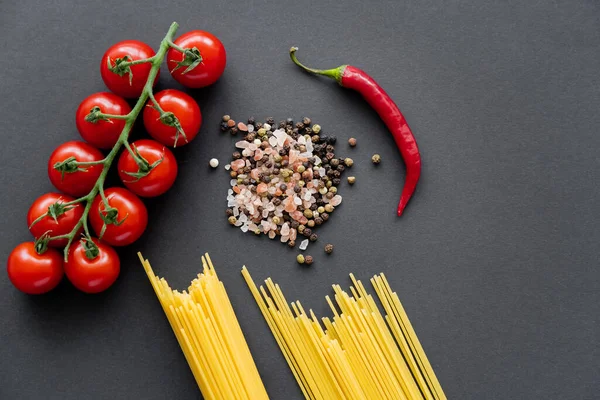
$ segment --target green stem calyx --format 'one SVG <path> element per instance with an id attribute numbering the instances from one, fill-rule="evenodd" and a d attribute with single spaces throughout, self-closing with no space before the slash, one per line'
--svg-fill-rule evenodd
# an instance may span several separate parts
<path id="1" fill-rule="evenodd" d="M 289 53 L 291 58 L 294 63 L 305 71 L 316 75 L 320 75 L 328 77 L 335 80 L 339 84 L 341 85 L 344 71 L 348 65 L 342 65 L 336 68 L 323 70 L 319 69 L 310 68 L 300 63 L 295 54 L 298 49 L 297 47 L 291 47 Z"/>
<path id="2" fill-rule="evenodd" d="M 183 51 L 184 59 L 178 62 L 176 66 L 170 71 L 172 73 L 178 69 L 183 67 L 187 67 L 181 74 L 185 74 L 189 72 L 195 68 L 203 62 L 202 56 L 199 50 L 195 46 L 191 49 L 182 49 Z M 174 43 L 172 47 L 176 48 L 175 47 Z M 174 59 L 170 61 L 175 61 Z"/>

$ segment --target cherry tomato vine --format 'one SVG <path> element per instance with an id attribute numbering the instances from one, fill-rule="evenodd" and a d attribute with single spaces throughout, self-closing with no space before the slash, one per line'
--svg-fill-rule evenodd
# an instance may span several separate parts
<path id="1" fill-rule="evenodd" d="M 65 143 L 57 148 L 50 157 L 48 168 L 49 178 L 56 188 L 66 194 L 50 193 L 37 199 L 28 213 L 28 225 L 36 241 L 20 244 L 11 254 L 8 265 L 9 277 L 16 287 L 27 293 L 43 293 L 55 287 L 62 275 L 62 265 L 57 266 L 57 251 L 51 247 L 64 247 L 63 257 L 66 274 L 75 286 L 86 292 L 103 291 L 115 281 L 120 267 L 117 254 L 109 245 L 120 246 L 130 244 L 142 235 L 147 223 L 147 211 L 142 201 L 136 196 L 149 197 L 160 195 L 170 188 L 177 174 L 176 160 L 168 147 L 184 146 L 198 134 L 202 120 L 199 107 L 191 97 L 177 90 L 166 90 L 154 96 L 153 89 L 161 66 L 166 57 L 173 77 L 179 81 L 186 78 L 186 74 L 211 75 L 204 83 L 209 84 L 217 80 L 224 70 L 225 54 L 220 41 L 205 31 L 192 31 L 192 36 L 202 34 L 211 36 L 210 45 L 222 50 L 212 53 L 202 41 L 190 42 L 189 46 L 174 37 L 179 25 L 174 22 L 162 40 L 156 53 L 147 45 L 138 41 L 125 41 L 115 44 L 106 51 L 101 62 L 101 74 L 106 86 L 114 93 L 98 93 L 90 96 L 81 103 L 76 114 L 77 127 L 81 135 L 88 143 L 75 141 Z M 144 125 L 154 139 L 129 143 L 129 135 L 135 121 L 144 110 Z M 119 161 L 119 176 L 127 188 L 104 188 L 107 173 L 123 148 Z M 139 98 L 132 109 L 122 98 Z M 86 286 L 86 279 L 91 277 L 94 282 L 102 282 L 96 286 Z M 92 236 L 88 220 L 99 239 Z M 97 148 L 109 150 L 105 157 Z M 72 250 L 76 237 L 82 237 Z M 219 58 L 216 62 L 211 54 L 218 54 Z M 184 86 L 199 87 L 197 83 Z"/>

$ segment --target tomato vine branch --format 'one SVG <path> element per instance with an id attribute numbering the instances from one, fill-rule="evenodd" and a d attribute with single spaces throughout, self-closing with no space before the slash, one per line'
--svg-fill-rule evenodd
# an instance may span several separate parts
<path id="1" fill-rule="evenodd" d="M 87 258 L 93 258 L 97 256 L 98 252 L 97 246 L 92 241 L 88 225 L 88 216 L 94 199 L 99 193 L 105 205 L 106 213 L 111 213 L 111 209 L 114 210 L 109 204 L 104 192 L 104 184 L 109 170 L 120 150 L 124 146 L 132 155 L 140 167 L 147 171 L 140 171 L 147 174 L 157 163 L 151 165 L 134 151 L 129 144 L 128 138 L 135 121 L 150 98 L 161 114 L 161 121 L 164 114 L 168 117 L 170 113 L 166 113 L 158 106 L 153 94 L 153 84 L 163 61 L 170 47 L 185 53 L 187 50 L 173 44 L 173 37 L 178 28 L 178 24 L 174 21 L 162 41 L 156 54 L 152 57 L 140 60 L 129 61 L 122 59 L 118 65 L 119 69 L 112 72 L 117 73 L 124 73 L 127 68 L 133 65 L 145 63 L 151 63 L 151 69 L 141 94 L 133 109 L 126 115 L 113 115 L 101 113 L 94 107 L 88 115 L 93 120 L 119 119 L 126 120 L 125 125 L 116 143 L 108 154 L 103 160 L 91 162 L 79 162 L 74 159 L 66 159 L 54 167 L 68 174 L 70 169 L 79 170 L 83 167 L 95 165 L 103 165 L 101 173 L 93 188 L 87 195 L 66 203 L 62 203 L 63 208 L 84 202 L 86 203 L 82 216 L 70 233 L 53 237 L 46 235 L 38 239 L 37 248 L 41 250 L 46 249 L 48 241 L 53 240 L 68 239 L 67 245 L 64 250 L 64 258 L 67 259 L 70 247 L 82 227 L 85 235 L 82 239 L 85 246 Z M 127 216 L 123 218 L 111 214 L 109 221 L 113 220 L 117 223 L 122 222 Z M 175 120 L 174 125 L 180 122 Z"/>

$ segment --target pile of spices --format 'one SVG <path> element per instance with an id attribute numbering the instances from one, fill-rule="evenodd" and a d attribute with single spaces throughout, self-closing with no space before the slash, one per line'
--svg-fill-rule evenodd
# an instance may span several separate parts
<path id="1" fill-rule="evenodd" d="M 248 123 L 229 124 L 231 117 L 224 116 L 221 128 L 224 132 L 235 129 L 245 133 L 245 138 L 234 145 L 238 149 L 232 154 L 233 161 L 224 167 L 230 171 L 231 180 L 227 198 L 229 223 L 246 232 L 268 235 L 271 240 L 280 235 L 280 240 L 293 248 L 302 235 L 302 248 L 306 248 L 308 241 L 316 241 L 318 237 L 313 228 L 327 222 L 331 214 L 342 201 L 342 196 L 337 193 L 342 173 L 352 165 L 352 160 L 335 157 L 335 136 L 323 136 L 321 127 L 306 117 L 296 123 L 290 118 L 278 123 L 272 118 L 267 118 L 264 123 L 258 122 L 253 118 L 248 119 Z"/>

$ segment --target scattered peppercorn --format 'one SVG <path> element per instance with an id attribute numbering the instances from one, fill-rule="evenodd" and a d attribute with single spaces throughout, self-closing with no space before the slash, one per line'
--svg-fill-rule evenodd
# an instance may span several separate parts
<path id="1" fill-rule="evenodd" d="M 307 224 L 308 227 L 312 228 L 314 227 L 316 222 L 314 221 L 316 220 L 312 220 L 312 219 L 308 221 Z"/>
<path id="2" fill-rule="evenodd" d="M 330 254 L 333 252 L 334 246 L 331 244 L 326 244 L 324 250 L 325 248 L 325 253 Z"/>
<path id="3" fill-rule="evenodd" d="M 372 163 L 376 165 L 380 164 L 381 160 L 381 156 L 378 154 L 376 154 L 372 156 Z"/>
<path id="4" fill-rule="evenodd" d="M 230 130 L 230 134 L 234 136 L 238 133 L 238 128 L 234 127 L 233 126 Z"/>
<path id="5" fill-rule="evenodd" d="M 228 122 L 231 118 L 230 115 L 223 115 L 222 119 L 224 122 Z"/>
<path id="6" fill-rule="evenodd" d="M 295 247 L 295 242 L 294 240 L 290 240 L 288 243 L 288 246 L 291 248 Z"/>
<path id="7" fill-rule="evenodd" d="M 355 183 L 356 179 L 354 176 L 350 176 L 347 178 L 347 182 L 351 185 L 353 185 Z"/>
<path id="8" fill-rule="evenodd" d="M 357 140 L 354 138 L 350 138 L 348 141 L 348 142 L 351 147 L 355 147 L 357 143 Z"/>
<path id="9" fill-rule="evenodd" d="M 305 262 L 305 258 L 302 254 L 298 254 L 296 259 L 299 264 L 304 264 Z M 312 260 L 311 261 L 312 263 Z"/>
<path id="10" fill-rule="evenodd" d="M 275 119 L 272 117 L 268 117 L 266 120 L 267 123 L 271 125 L 273 125 L 275 123 Z"/>
<path id="11" fill-rule="evenodd" d="M 321 213 L 320 217 L 322 218 L 323 222 L 324 222 L 328 221 L 329 217 L 329 214 L 325 212 L 323 213 Z"/>
<path id="12" fill-rule="evenodd" d="M 229 128 L 226 122 L 221 122 L 220 125 L 220 129 L 222 132 L 226 132 Z"/>
<path id="13" fill-rule="evenodd" d="M 349 168 L 353 166 L 353 160 L 350 158 L 345 158 L 344 161 L 345 166 Z"/>
<path id="14" fill-rule="evenodd" d="M 305 263 L 306 265 L 310 265 L 313 264 L 313 257 L 309 255 L 308 254 L 305 258 Z"/>
<path id="15" fill-rule="evenodd" d="M 312 130 L 315 134 L 319 134 L 319 133 L 321 130 L 321 126 L 317 124 L 316 124 L 312 126 Z"/>
<path id="16" fill-rule="evenodd" d="M 228 218 L 228 222 L 232 225 L 233 225 L 237 222 L 237 218 L 233 215 Z"/>

